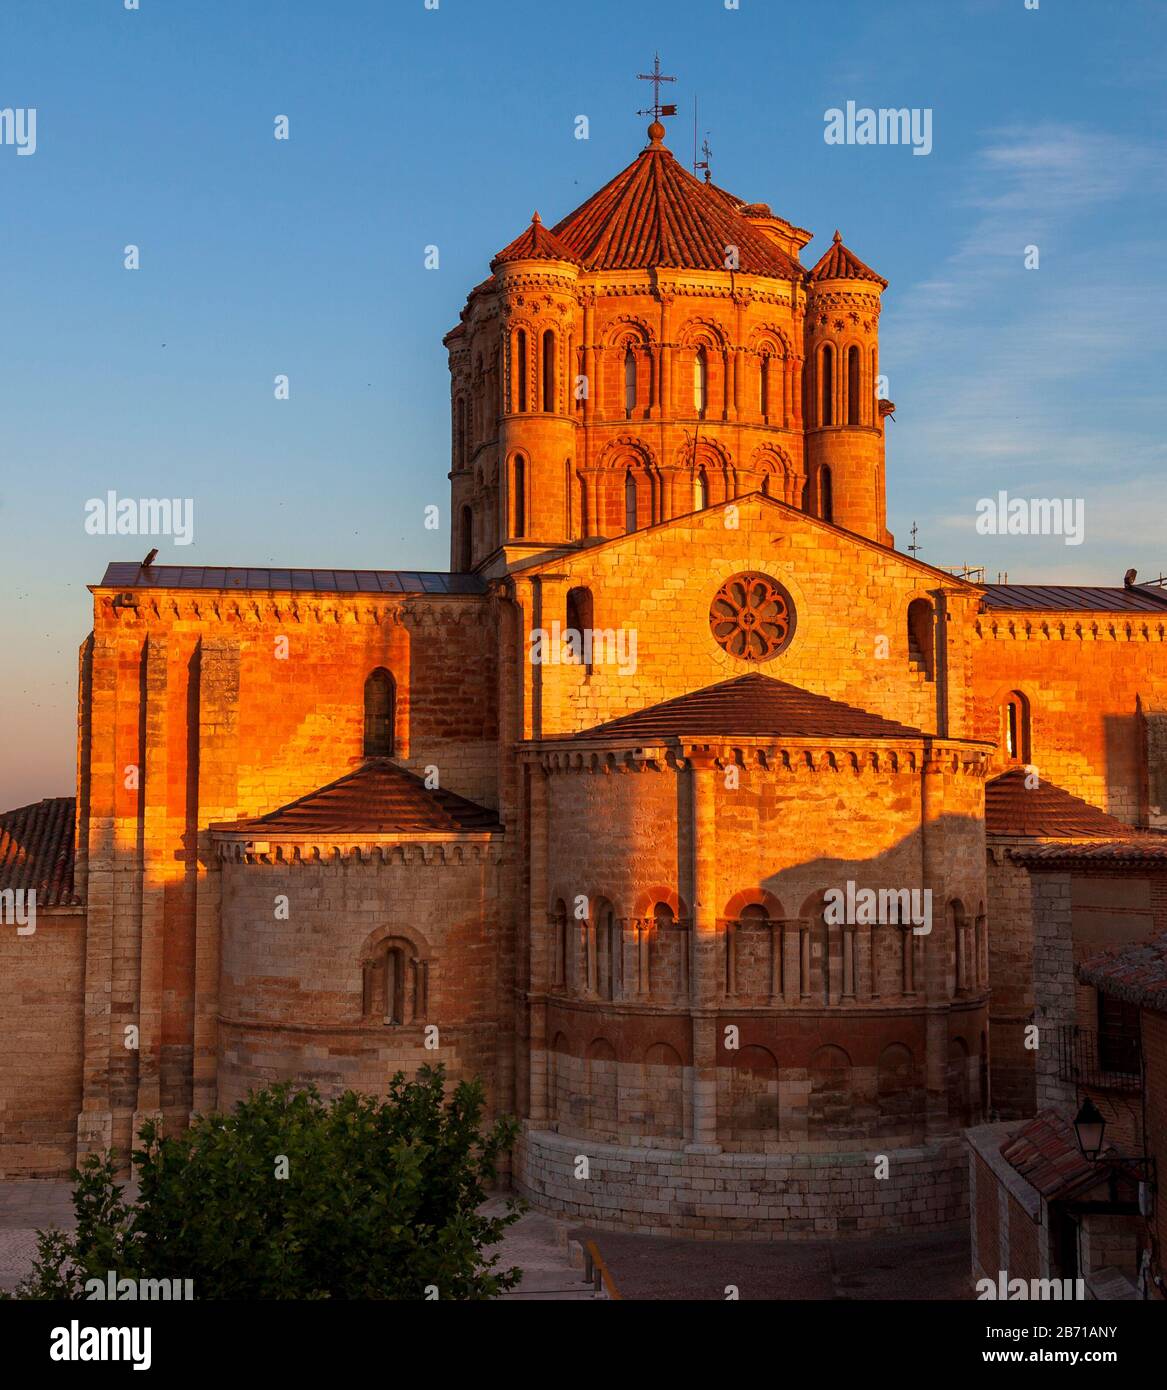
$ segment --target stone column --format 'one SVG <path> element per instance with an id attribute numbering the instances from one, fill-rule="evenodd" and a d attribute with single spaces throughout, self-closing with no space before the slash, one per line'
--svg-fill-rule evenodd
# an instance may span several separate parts
<path id="1" fill-rule="evenodd" d="M 83 1043 L 82 1108 L 77 1117 L 77 1160 L 88 1152 L 106 1149 L 112 1142 L 112 1105 L 110 1087 L 111 1007 L 115 891 L 114 887 L 117 838 L 114 799 L 116 766 L 115 731 L 119 639 L 117 633 L 98 630 L 93 637 L 91 686 L 90 805 L 86 915 Z"/>
<path id="2" fill-rule="evenodd" d="M 942 829 L 945 777 L 939 752 L 929 742 L 926 746 L 921 774 L 921 795 L 922 887 L 932 893 L 933 914 L 932 929 L 929 934 L 917 936 L 909 927 L 908 940 L 921 942 L 922 987 L 926 1003 L 925 1104 L 926 1136 L 932 1139 L 951 1132 L 954 1124 L 948 1114 L 947 1074 L 948 1060 L 948 1016 L 946 916 L 943 907 L 945 896 Z"/>
<path id="3" fill-rule="evenodd" d="M 584 298 L 583 315 L 583 371 L 586 381 L 586 394 L 583 404 L 583 413 L 585 426 L 594 419 L 596 386 L 596 370 L 594 340 L 594 299 L 589 296 Z"/>
<path id="4" fill-rule="evenodd" d="M 237 806 L 239 754 L 238 744 L 239 644 L 233 638 L 202 637 L 198 661 L 198 737 L 199 751 L 197 816 L 199 851 L 196 892 L 194 1064 L 193 1112 L 201 1112 L 217 1107 L 219 980 L 221 960 L 221 873 L 214 843 L 204 827 L 215 821 L 229 821 L 251 809 Z"/>
<path id="5" fill-rule="evenodd" d="M 690 1070 L 689 1149 L 716 1150 L 718 1041 L 717 1034 L 717 1006 L 718 1000 L 716 870 L 717 854 L 714 780 L 716 773 L 713 759 L 705 754 L 688 758 L 687 775 L 690 784 L 692 815 L 692 883 L 693 923 L 691 936 L 690 1001 L 693 1064 Z"/>
<path id="6" fill-rule="evenodd" d="M 139 770 L 142 781 L 142 841 L 143 865 L 141 955 L 138 1021 L 139 1025 L 138 1088 L 133 1124 L 134 1135 L 147 1118 L 161 1116 L 161 1040 L 163 1024 L 163 969 L 165 942 L 165 887 L 171 876 L 171 864 L 168 860 L 167 811 L 168 792 L 167 643 L 165 636 L 152 635 L 147 639 L 143 662 L 145 707 L 144 766 Z"/>
<path id="7" fill-rule="evenodd" d="M 545 1127 L 548 1115 L 547 995 L 551 987 L 552 951 L 550 918 L 548 914 L 549 824 L 547 776 L 536 759 L 527 765 L 529 886 L 529 949 L 531 1006 L 529 1020 L 529 1115 L 533 1127 Z"/>

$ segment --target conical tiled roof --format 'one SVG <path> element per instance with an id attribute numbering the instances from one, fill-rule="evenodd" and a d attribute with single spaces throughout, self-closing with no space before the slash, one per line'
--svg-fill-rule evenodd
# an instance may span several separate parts
<path id="1" fill-rule="evenodd" d="M 521 260 L 541 260 L 577 262 L 576 256 L 555 234 L 545 227 L 536 211 L 529 226 L 493 258 L 490 264 L 492 269 L 501 264 Z"/>
<path id="2" fill-rule="evenodd" d="M 421 778 L 389 760 L 371 760 L 357 770 L 301 798 L 260 817 L 212 825 L 211 829 L 221 833 L 250 833 L 256 836 L 365 833 L 380 835 L 419 833 L 457 834 L 501 831 L 497 813 L 441 788 L 429 789 Z"/>
<path id="3" fill-rule="evenodd" d="M 734 196 L 700 181 L 684 169 L 662 143 L 663 129 L 656 121 L 649 129 L 650 142 L 633 163 L 553 228 L 554 235 L 590 270 L 642 269 L 656 266 L 725 270 L 730 247 L 737 249 L 737 266 L 742 272 L 784 278 L 801 278 L 805 271 L 735 209 Z"/>
<path id="4" fill-rule="evenodd" d="M 872 281 L 886 288 L 889 282 L 879 275 L 850 251 L 842 242 L 840 233 L 836 229 L 832 244 L 808 274 L 808 279 L 812 281 L 831 279 L 855 279 Z"/>
<path id="5" fill-rule="evenodd" d="M 572 736 L 578 740 L 600 737 L 739 736 L 755 738 L 778 737 L 829 737 L 845 740 L 882 739 L 919 739 L 925 737 L 922 731 L 759 673 L 748 673 L 638 711 Z"/>
<path id="6" fill-rule="evenodd" d="M 1129 839 L 1136 834 L 1130 826 L 1043 778 L 1035 788 L 1028 785 L 1028 774 L 1024 768 L 1014 768 L 988 781 L 985 790 L 985 813 L 986 833 L 992 835 L 1057 839 Z"/>

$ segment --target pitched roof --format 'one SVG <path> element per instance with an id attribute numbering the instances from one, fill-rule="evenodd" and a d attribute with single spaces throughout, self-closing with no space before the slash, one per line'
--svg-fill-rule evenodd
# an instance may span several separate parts
<path id="1" fill-rule="evenodd" d="M 398 833 L 440 833 L 455 834 L 501 831 L 497 813 L 442 788 L 428 789 L 423 779 L 387 759 L 373 759 L 348 775 L 260 817 L 212 825 L 215 832 L 285 835 L 368 833 L 379 835 Z"/>
<path id="2" fill-rule="evenodd" d="M 566 261 L 578 264 L 577 257 L 555 234 L 544 226 L 536 210 L 529 226 L 496 255 L 490 263 L 492 270 L 499 265 L 514 261 L 531 259 L 535 260 Z"/>
<path id="3" fill-rule="evenodd" d="M 1127 828 L 1129 838 L 1087 843 L 1050 843 L 1014 848 L 1009 853 L 1015 862 L 1038 868 L 1078 867 L 1119 868 L 1140 867 L 1161 873 L 1167 866 L 1167 836 L 1152 834 L 1139 834 Z"/>
<path id="4" fill-rule="evenodd" d="M 1167 932 L 1149 940 L 1123 946 L 1112 947 L 1083 962 L 1078 969 L 1079 979 L 1125 1001 L 1167 1013 Z"/>
<path id="5" fill-rule="evenodd" d="M 478 575 L 464 573 L 319 569 L 289 569 L 163 565 L 144 566 L 139 563 L 114 562 L 109 564 L 98 588 L 115 588 L 121 590 L 152 588 L 171 589 L 240 589 L 306 592 L 464 594 L 484 594 L 487 585 Z"/>
<path id="6" fill-rule="evenodd" d="M 75 905 L 81 901 L 74 891 L 75 801 L 72 796 L 46 799 L 0 814 L 0 888 L 35 890 L 37 907 Z"/>
<path id="7" fill-rule="evenodd" d="M 650 738 L 677 736 L 810 737 L 824 736 L 845 739 L 921 739 L 923 732 L 759 673 L 748 673 L 618 718 L 572 736 L 577 739 L 607 738 Z"/>
<path id="8" fill-rule="evenodd" d="M 984 586 L 984 606 L 991 610 L 1159 611 L 1167 610 L 1167 591 L 1140 586 L 1130 588 L 1110 586 L 990 584 Z"/>
<path id="9" fill-rule="evenodd" d="M 1088 1188 L 1105 1177 L 1107 1172 L 1085 1157 L 1078 1146 L 1071 1122 L 1056 1110 L 1046 1109 L 1027 1122 L 1001 1145 L 1001 1155 L 1028 1183 L 1048 1199 L 1068 1197 L 1079 1189 Z"/>
<path id="10" fill-rule="evenodd" d="M 554 233 L 589 270 L 664 267 L 725 270 L 728 248 L 736 247 L 740 271 L 786 279 L 803 277 L 803 269 L 736 210 L 734 196 L 703 183 L 685 170 L 663 144 L 663 128 L 655 121 L 649 129 L 650 143 L 629 166 L 552 228 Z"/>
<path id="11" fill-rule="evenodd" d="M 874 281 L 887 289 L 888 282 L 851 252 L 842 242 L 840 232 L 835 230 L 832 244 L 808 274 L 807 278 L 811 281 L 831 279 L 856 279 Z"/>
<path id="12" fill-rule="evenodd" d="M 1035 788 L 1026 787 L 1027 774 L 1024 768 L 1014 768 L 988 781 L 985 790 L 985 828 L 988 835 L 1058 839 L 1130 839 L 1135 833 L 1130 826 L 1042 778 Z"/>

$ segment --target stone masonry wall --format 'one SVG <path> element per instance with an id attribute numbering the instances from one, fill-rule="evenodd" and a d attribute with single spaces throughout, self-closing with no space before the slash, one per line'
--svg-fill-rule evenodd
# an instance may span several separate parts
<path id="1" fill-rule="evenodd" d="M 17 936 L 14 924 L 0 925 L 0 978 L 4 993 L 0 1024 L 0 1177 L 60 1177 L 73 1167 L 77 1116 L 81 1106 L 82 1030 L 85 954 L 85 917 L 82 909 L 40 909 L 36 913 L 34 933 Z"/>
<path id="2" fill-rule="evenodd" d="M 872 1155 L 783 1156 L 650 1150 L 584 1142 L 525 1127 L 516 1154 L 516 1186 L 539 1207 L 604 1229 L 632 1229 L 651 1234 L 739 1240 L 812 1239 L 832 1236 L 955 1230 L 967 1223 L 967 1150 L 959 1139 L 893 1153 L 888 1178 L 877 1180 Z M 580 1156 L 588 1159 L 588 1177 L 578 1177 Z"/>

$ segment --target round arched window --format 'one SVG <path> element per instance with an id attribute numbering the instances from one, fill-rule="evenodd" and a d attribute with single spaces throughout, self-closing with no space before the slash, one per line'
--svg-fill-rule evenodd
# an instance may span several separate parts
<path id="1" fill-rule="evenodd" d="M 795 632 L 796 616 L 793 600 L 783 585 L 768 575 L 758 572 L 737 573 L 724 582 L 711 603 L 709 618 L 712 635 L 721 647 L 732 656 L 746 661 L 765 662 L 776 656 L 787 647 Z"/>

